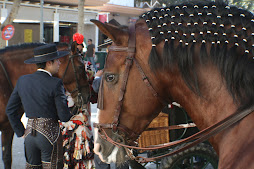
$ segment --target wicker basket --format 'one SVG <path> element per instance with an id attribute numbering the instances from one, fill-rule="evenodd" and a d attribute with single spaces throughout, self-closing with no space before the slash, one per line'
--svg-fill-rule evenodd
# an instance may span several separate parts
<path id="1" fill-rule="evenodd" d="M 143 132 L 138 140 L 138 142 L 140 147 L 147 147 L 151 145 L 156 145 L 164 143 L 168 143 L 170 141 L 169 134 L 169 130 L 156 130 L 152 131 L 145 131 Z M 148 128 L 151 127 L 164 127 L 169 125 L 168 116 L 168 115 L 164 113 L 160 113 L 150 124 Z"/>

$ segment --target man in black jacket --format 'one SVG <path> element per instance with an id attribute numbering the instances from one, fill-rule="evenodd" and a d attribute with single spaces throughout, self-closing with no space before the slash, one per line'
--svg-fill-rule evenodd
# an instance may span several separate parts
<path id="1" fill-rule="evenodd" d="M 59 168 L 63 168 L 62 155 L 62 139 L 58 121 L 67 122 L 71 117 L 70 111 L 69 111 L 63 85 L 62 80 L 51 76 L 59 71 L 60 61 L 57 59 L 70 53 L 63 51 L 57 51 L 56 45 L 52 44 L 47 44 L 42 46 L 41 46 L 34 49 L 34 57 L 25 61 L 25 63 L 30 64 L 34 63 L 37 64 L 38 70 L 32 74 L 21 76 L 18 80 L 14 90 L 11 95 L 7 105 L 6 112 L 12 127 L 17 136 L 25 138 L 24 145 L 25 143 L 26 168 L 30 169 L 44 168 L 42 169 L 53 168 L 51 169 Z M 22 104 L 27 117 L 29 118 L 26 129 L 24 127 L 17 112 L 21 108 Z"/>

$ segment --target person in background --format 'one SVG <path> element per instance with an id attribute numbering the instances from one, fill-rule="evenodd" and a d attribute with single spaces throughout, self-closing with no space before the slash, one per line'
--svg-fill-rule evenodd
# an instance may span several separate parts
<path id="1" fill-rule="evenodd" d="M 97 94 L 99 91 L 99 89 L 100 85 L 103 72 L 103 70 L 98 70 L 96 74 L 95 73 L 95 77 L 92 84 L 93 89 Z"/>
<path id="2" fill-rule="evenodd" d="M 87 61 L 90 61 L 92 64 L 96 72 L 98 71 L 98 70 L 95 63 L 94 59 L 95 55 L 95 46 L 92 42 L 92 39 L 88 39 L 88 43 L 86 55 Z"/>
<path id="3" fill-rule="evenodd" d="M 63 168 L 62 140 L 62 136 L 60 132 L 58 120 L 65 122 L 69 120 L 72 116 L 67 105 L 67 101 L 62 80 L 51 76 L 58 72 L 60 63 L 59 58 L 68 55 L 70 52 L 62 51 L 57 51 L 56 44 L 46 44 L 34 49 L 34 57 L 24 61 L 27 64 L 36 64 L 38 68 L 36 72 L 32 74 L 21 76 L 18 80 L 8 102 L 6 109 L 6 113 L 13 129 L 17 136 L 24 138 L 26 165 L 26 169 L 38 169 L 36 168 L 50 169 Z M 23 107 L 27 117 L 29 118 L 26 129 L 24 127 L 17 112 L 23 105 Z"/>

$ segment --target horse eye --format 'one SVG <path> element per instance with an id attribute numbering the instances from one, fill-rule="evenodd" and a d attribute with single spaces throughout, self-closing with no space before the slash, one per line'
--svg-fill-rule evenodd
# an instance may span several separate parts
<path id="1" fill-rule="evenodd" d="M 115 75 L 111 74 L 107 74 L 109 75 L 106 75 L 106 80 L 107 82 L 111 82 L 115 80 Z"/>

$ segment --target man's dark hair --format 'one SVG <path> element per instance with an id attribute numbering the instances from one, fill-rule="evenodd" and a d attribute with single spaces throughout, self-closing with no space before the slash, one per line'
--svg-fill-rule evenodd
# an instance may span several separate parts
<path id="1" fill-rule="evenodd" d="M 87 40 L 92 42 L 92 39 L 89 39 Z"/>
<path id="2" fill-rule="evenodd" d="M 46 65 L 46 62 L 41 62 L 43 63 L 36 63 L 37 67 L 38 68 L 45 69 Z M 52 63 L 54 63 L 54 60 L 51 60 Z"/>

